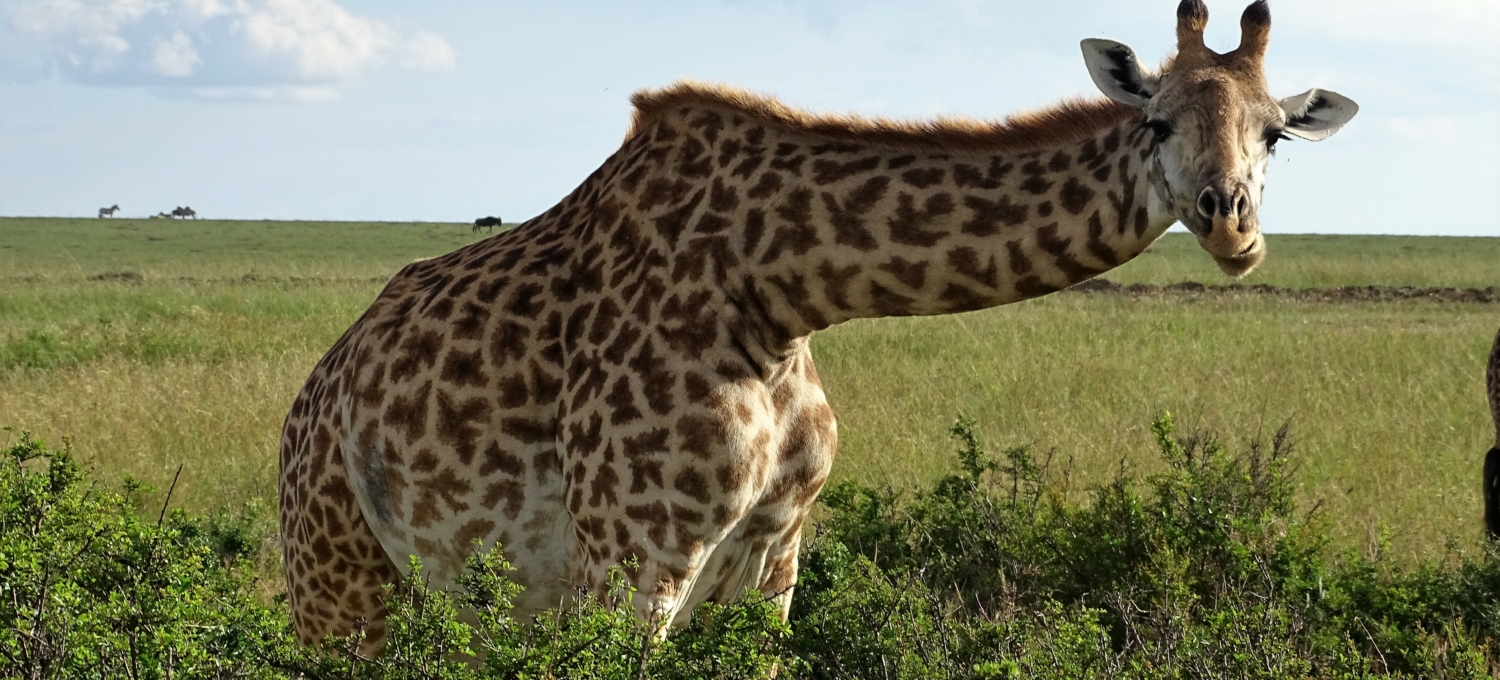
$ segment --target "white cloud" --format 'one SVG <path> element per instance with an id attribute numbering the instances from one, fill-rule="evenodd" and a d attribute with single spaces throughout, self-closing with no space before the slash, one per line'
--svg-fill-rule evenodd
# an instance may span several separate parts
<path id="1" fill-rule="evenodd" d="M 341 101 L 341 94 L 337 89 L 330 87 L 306 86 L 266 86 L 264 87 L 212 87 L 192 88 L 189 92 L 192 96 L 202 99 L 217 101 L 237 101 L 260 102 L 288 101 L 310 104 L 323 104 Z"/>
<path id="2" fill-rule="evenodd" d="M 188 16 L 198 20 L 204 20 L 230 11 L 216 0 L 179 0 L 178 4 L 182 11 Z"/>
<path id="3" fill-rule="evenodd" d="M 167 40 L 158 40 L 153 55 L 153 63 L 159 73 L 169 77 L 180 78 L 189 76 L 197 65 L 202 63 L 202 59 L 194 48 L 190 37 L 178 30 Z"/>
<path id="4" fill-rule="evenodd" d="M 300 76 L 309 80 L 349 78 L 393 49 L 399 39 L 394 30 L 382 22 L 358 18 L 330 0 L 266 0 L 261 7 L 250 8 L 249 3 L 240 3 L 239 26 L 253 47 L 263 54 L 290 58 Z"/>
<path id="5" fill-rule="evenodd" d="M 399 62 L 406 68 L 424 71 L 438 71 L 452 69 L 456 61 L 456 54 L 452 46 L 439 35 L 425 31 L 418 31 L 405 45 Z"/>
<path id="6" fill-rule="evenodd" d="M 449 42 L 437 34 L 353 13 L 334 0 L 32 0 L 0 10 L 0 30 L 26 42 L 24 49 L 50 61 L 54 75 L 86 84 L 189 88 L 189 92 L 241 92 L 245 98 L 258 99 L 267 93 L 297 101 L 326 101 L 329 89 L 386 66 L 425 71 L 452 69 L 457 58 Z"/>
<path id="7" fill-rule="evenodd" d="M 154 3 L 143 0 L 115 0 L 103 3 L 88 2 L 84 0 L 39 0 L 35 2 L 7 8 L 6 18 L 12 29 L 23 35 L 38 37 L 53 45 L 55 57 L 67 67 L 97 72 L 108 70 L 129 51 L 129 43 L 118 34 L 123 28 L 139 21 L 156 8 Z"/>

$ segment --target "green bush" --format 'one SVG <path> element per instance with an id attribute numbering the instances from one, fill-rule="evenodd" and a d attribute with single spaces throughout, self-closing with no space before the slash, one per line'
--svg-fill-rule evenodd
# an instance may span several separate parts
<path id="1" fill-rule="evenodd" d="M 529 620 L 512 619 L 509 606 L 519 590 L 499 549 L 475 554 L 455 589 L 429 588 L 419 562 L 388 591 L 389 629 L 384 653 L 372 659 L 357 654 L 362 632 L 307 650 L 294 643 L 284 599 L 258 599 L 257 579 L 271 577 L 257 561 L 268 525 L 258 505 L 201 518 L 139 506 L 139 485 L 105 493 L 88 483 L 66 447 L 52 451 L 24 433 L 0 461 L 0 677 L 495 678 L 799 678 L 1486 678 L 1496 671 L 1494 641 L 1500 618 L 1500 557 L 1496 551 L 1401 568 L 1381 556 L 1330 556 L 1326 527 L 1316 513 L 1301 511 L 1294 495 L 1291 439 L 1284 427 L 1268 441 L 1231 453 L 1209 436 L 1180 436 L 1165 415 L 1152 424 L 1164 470 L 1139 481 L 1123 473 L 1076 500 L 1049 458 L 1018 447 L 993 457 L 962 418 L 951 430 L 960 443 L 956 473 L 905 494 L 844 483 L 825 491 L 823 520 L 807 541 L 790 623 L 780 622 L 776 605 L 750 593 L 737 605 L 700 607 L 689 625 L 660 639 L 636 621 L 624 572 L 615 572 L 609 589 Z"/>
<path id="2" fill-rule="evenodd" d="M 511 569 L 498 549 L 473 556 L 456 592 L 427 588 L 419 562 L 413 561 L 411 575 L 389 588 L 390 628 L 384 653 L 371 660 L 357 654 L 362 633 L 328 641 L 321 651 L 296 646 L 283 598 L 269 605 L 253 597 L 256 572 L 249 558 L 260 544 L 255 512 L 194 519 L 179 511 L 150 515 L 130 500 L 143 488 L 129 483 L 122 493 L 101 493 L 87 485 L 69 450 L 50 450 L 24 432 L 0 462 L 0 678 L 192 678 L 199 677 L 456 678 L 485 677 L 630 678 L 697 678 L 706 669 L 715 678 L 765 677 L 776 662 L 786 627 L 772 603 L 752 600 L 730 607 L 706 607 L 695 613 L 692 625 L 661 643 L 634 618 L 623 576 L 616 572 L 609 594 L 579 599 L 566 610 L 523 622 L 508 617 L 511 599 L 520 588 L 505 577 Z M 459 622 L 462 609 L 475 625 Z"/>
<path id="3" fill-rule="evenodd" d="M 79 468 L 67 449 L 52 452 L 24 433 L 0 463 L 0 677 L 35 678 L 107 677 L 271 677 L 257 654 L 263 642 L 261 632 L 285 627 L 275 611 L 253 605 L 247 594 L 254 575 L 236 564 L 223 564 L 202 523 L 176 512 L 147 516 L 129 498 L 140 487 L 128 485 L 125 493 L 102 493 L 84 485 Z"/>
<path id="4" fill-rule="evenodd" d="M 1065 478 L 1025 447 L 1008 450 L 998 459 L 986 452 L 965 419 L 951 430 L 960 443 L 959 472 L 906 495 L 844 482 L 822 496 L 830 515 L 810 548 L 793 617 L 798 654 L 822 657 L 817 677 L 878 677 L 897 666 L 895 677 L 949 677 L 1010 669 L 1024 677 L 1360 677 L 1391 674 L 1418 677 L 1487 677 L 1495 669 L 1493 640 L 1500 611 L 1500 563 L 1495 552 L 1409 570 L 1375 558 L 1352 556 L 1330 562 L 1327 528 L 1315 512 L 1299 512 L 1293 490 L 1292 441 L 1287 428 L 1232 454 L 1210 435 L 1179 436 L 1165 414 L 1151 426 L 1166 469 L 1139 482 L 1121 473 L 1081 505 L 1068 500 Z"/>

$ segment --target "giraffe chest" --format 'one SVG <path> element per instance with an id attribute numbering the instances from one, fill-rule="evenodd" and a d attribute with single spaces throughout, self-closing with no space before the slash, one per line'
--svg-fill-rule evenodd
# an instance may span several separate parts
<path id="1" fill-rule="evenodd" d="M 685 613 L 704 601 L 732 601 L 748 588 L 793 578 L 802 525 L 829 473 L 836 448 L 836 426 L 805 347 L 764 377 L 732 370 L 736 352 L 706 353 L 707 361 L 679 363 L 678 368 L 654 377 L 675 387 L 670 406 L 657 411 L 647 402 L 628 412 L 633 418 L 618 418 L 625 400 L 595 399 L 568 405 L 561 422 L 566 512 L 576 527 L 577 559 L 573 562 L 575 582 L 585 585 L 597 580 L 602 569 L 632 558 L 663 567 L 661 582 L 674 584 L 666 595 L 681 603 Z M 625 370 L 615 379 L 641 388 L 636 376 Z"/>

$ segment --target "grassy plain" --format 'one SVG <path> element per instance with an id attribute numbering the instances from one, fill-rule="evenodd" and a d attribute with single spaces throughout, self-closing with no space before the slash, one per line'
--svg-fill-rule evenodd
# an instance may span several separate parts
<path id="1" fill-rule="evenodd" d="M 814 352 L 840 423 L 841 449 L 834 475 L 901 486 L 939 474 L 951 464 L 946 429 L 959 412 L 975 418 L 994 447 L 1027 444 L 1071 458 L 1076 485 L 1106 479 L 1119 465 L 1150 466 L 1127 453 L 1150 451 L 1148 423 L 1159 411 L 1171 410 L 1180 425 L 1214 428 L 1235 442 L 1293 420 L 1308 503 L 1320 500 L 1346 546 L 1360 549 L 1385 530 L 1398 553 L 1428 556 L 1479 540 L 1479 463 L 1493 436 L 1483 398 L 1481 368 L 1500 316 L 1500 304 L 1432 302 L 1312 302 L 1249 294 L 1127 296 L 1067 293 L 1012 306 L 959 316 L 853 322 L 814 336 Z M 0 218 L 0 423 L 27 428 L 54 442 L 64 435 L 107 477 L 132 476 L 165 489 L 178 465 L 186 465 L 173 501 L 199 510 L 275 497 L 276 444 L 282 416 L 311 367 L 401 265 L 482 238 L 458 224 L 175 221 Z M 1482 287 L 1500 285 L 1500 238 L 1271 236 L 1269 260 L 1246 282 L 1296 287 L 1367 285 Z M 1122 283 L 1227 282 L 1187 235 L 1173 234 L 1107 277 Z"/>
<path id="2" fill-rule="evenodd" d="M 1241 283 L 1264 284 L 1295 288 L 1379 285 L 1390 286 L 1481 288 L 1500 285 L 1500 238 L 1348 235 L 1272 235 L 1267 238 L 1268 256 L 1258 269 Z M 1170 283 L 1190 280 L 1218 286 L 1230 282 L 1198 246 L 1195 239 L 1187 233 L 1173 233 L 1160 240 L 1138 258 L 1103 276 L 1120 283 Z"/>

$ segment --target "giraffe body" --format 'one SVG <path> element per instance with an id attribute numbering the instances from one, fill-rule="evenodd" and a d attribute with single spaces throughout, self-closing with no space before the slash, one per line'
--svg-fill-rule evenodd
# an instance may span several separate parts
<path id="1" fill-rule="evenodd" d="M 281 446 L 282 528 L 290 596 L 298 634 L 310 642 L 368 617 L 376 645 L 381 634 L 379 584 L 391 581 L 416 553 L 440 586 L 458 574 L 474 543 L 502 545 L 525 590 L 515 604 L 520 616 L 556 606 L 579 588 L 599 590 L 610 567 L 634 557 L 637 614 L 645 621 L 681 623 L 701 601 L 729 601 L 751 587 L 789 607 L 803 523 L 832 466 L 838 432 L 807 347 L 810 333 L 850 319 L 970 311 L 1045 295 L 1129 261 L 1190 211 L 1163 183 L 1201 161 L 1164 158 L 1162 139 L 1133 102 L 1099 101 L 1064 104 L 999 123 L 953 120 L 913 124 L 806 114 L 737 90 L 686 83 L 636 94 L 633 127 L 620 149 L 557 206 L 518 227 L 450 253 L 406 266 L 319 363 L 288 414 Z M 1220 216 L 1217 203 L 1199 238 L 1220 263 L 1253 266 L 1263 249 L 1251 206 Z M 1210 158 L 1221 186 L 1230 175 L 1259 195 L 1254 166 L 1264 158 Z"/>
<path id="2" fill-rule="evenodd" d="M 1105 103 L 1073 114 L 1089 121 L 1113 116 L 1116 124 L 1063 150 L 958 157 L 913 141 L 887 149 L 778 127 L 757 109 L 775 104 L 731 91 L 683 85 L 657 94 L 660 117 L 645 124 L 579 190 L 545 215 L 489 240 L 405 268 L 321 362 L 291 410 L 283 445 L 283 507 L 306 523 L 289 525 L 288 560 L 295 598 L 357 595 L 361 611 L 376 612 L 369 587 L 393 576 L 408 554 L 420 554 L 440 584 L 458 573 L 474 539 L 502 543 L 526 590 L 516 604 L 521 613 L 553 607 L 576 586 L 598 587 L 608 567 L 633 554 L 641 561 L 642 606 L 673 617 L 708 599 L 727 601 L 751 587 L 789 599 L 802 523 L 832 464 L 837 431 L 806 345 L 810 332 L 851 318 L 966 311 L 1051 292 L 1125 261 L 1155 240 L 1171 221 L 1151 218 L 1142 167 L 1145 135 L 1126 112 Z M 299 629 L 331 630 L 332 621 L 298 605 Z M 1050 221 L 1038 232 L 1018 228 L 1034 210 Z M 372 580 L 345 585 L 339 573 L 372 573 Z M 819 233 L 815 226 L 842 219 L 847 231 Z M 317 571 L 311 563 L 331 557 L 346 565 Z M 1096 226 L 1091 241 L 1063 237 Z M 729 229 L 732 224 L 761 224 L 759 233 Z M 1077 162 L 1089 184 L 1067 172 Z"/>

